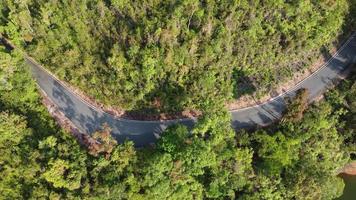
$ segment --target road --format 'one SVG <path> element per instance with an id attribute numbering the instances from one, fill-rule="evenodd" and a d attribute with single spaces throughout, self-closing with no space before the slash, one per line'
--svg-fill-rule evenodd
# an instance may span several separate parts
<path id="1" fill-rule="evenodd" d="M 135 145 L 139 147 L 147 145 L 156 141 L 162 131 L 172 124 L 181 123 L 191 127 L 195 123 L 195 119 L 187 119 L 160 121 L 139 121 L 135 120 L 119 119 L 92 106 L 76 95 L 58 81 L 39 65 L 30 59 L 26 59 L 31 68 L 33 76 L 41 89 L 58 107 L 61 112 L 76 125 L 78 129 L 85 133 L 92 133 L 101 128 L 103 123 L 107 123 L 112 129 L 112 134 L 120 143 L 127 139 L 134 141 Z M 303 88 L 307 88 L 310 94 L 309 98 L 312 100 L 326 90 L 332 84 L 334 80 L 340 79 L 343 73 L 352 63 L 356 63 L 356 34 L 353 34 L 345 43 L 320 69 L 288 91 L 260 105 L 232 111 L 230 111 L 232 116 L 232 127 L 236 129 L 248 128 L 267 125 L 274 121 L 275 119 L 280 118 L 282 113 L 285 108 L 284 98 L 287 96 L 293 96 L 296 90 Z"/>

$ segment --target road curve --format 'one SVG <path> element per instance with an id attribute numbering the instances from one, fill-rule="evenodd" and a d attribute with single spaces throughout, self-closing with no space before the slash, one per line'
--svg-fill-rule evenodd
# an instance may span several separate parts
<path id="1" fill-rule="evenodd" d="M 119 119 L 94 107 L 76 95 L 63 85 L 54 77 L 38 64 L 28 58 L 26 60 L 31 68 L 32 74 L 41 90 L 57 105 L 60 111 L 64 113 L 66 117 L 74 123 L 81 132 L 90 134 L 102 127 L 103 123 L 107 123 L 112 129 L 113 136 L 121 143 L 127 139 L 133 141 L 137 147 L 144 146 L 155 142 L 162 131 L 172 124 L 181 123 L 191 127 L 194 123 L 196 119 L 185 119 L 161 121 L 141 121 L 135 120 Z M 288 96 L 293 96 L 296 90 L 303 88 L 307 88 L 310 94 L 309 98 L 312 100 L 327 89 L 336 79 L 340 79 L 342 74 L 351 64 L 356 63 L 356 33 L 354 33 L 336 53 L 318 70 L 295 86 L 290 90 L 262 104 L 247 108 L 230 111 L 232 116 L 232 127 L 236 129 L 256 127 L 256 125 L 263 126 L 268 124 L 281 117 L 282 112 L 285 108 L 284 98 Z"/>

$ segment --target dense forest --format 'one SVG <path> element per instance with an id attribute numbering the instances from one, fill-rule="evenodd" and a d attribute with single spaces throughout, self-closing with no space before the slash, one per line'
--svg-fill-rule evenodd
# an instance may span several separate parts
<path id="1" fill-rule="evenodd" d="M 204 110 L 207 104 L 226 102 L 247 92 L 263 93 L 270 90 L 280 81 L 292 76 L 295 72 L 301 70 L 315 59 L 342 31 L 342 26 L 348 15 L 353 0 L 325 0 L 321 1 L 301 0 L 286 1 L 282 0 L 220 0 L 145 0 L 139 1 L 117 0 L 50 0 L 28 0 L 24 1 L 2 0 L 0 4 L 0 32 L 32 56 L 60 78 L 79 88 L 101 103 L 132 111 L 148 109 L 154 112 L 175 112 L 185 110 Z"/>
<path id="2" fill-rule="evenodd" d="M 60 129 L 51 118 L 42 104 L 40 96 L 19 51 L 15 50 L 10 52 L 0 47 L 0 199 L 178 199 L 220 199 L 265 200 L 288 199 L 332 199 L 342 194 L 343 181 L 335 175 L 337 170 L 351 159 L 355 159 L 356 79 L 356 75 L 351 76 L 349 80 L 343 81 L 339 88 L 331 91 L 325 95 L 325 100 L 307 107 L 302 91 L 289 106 L 283 119 L 277 124 L 270 127 L 249 132 L 245 131 L 236 132 L 231 129 L 229 113 L 221 109 L 213 109 L 201 118 L 190 133 L 185 126 L 179 125 L 173 126 L 165 131 L 155 147 L 149 147 L 142 149 L 134 149 L 131 141 L 118 145 L 111 141 L 110 135 L 97 133 L 93 136 L 97 138 L 104 137 L 103 141 L 112 146 L 108 151 L 100 152 L 87 151 L 86 147 L 82 146 L 68 133 Z"/>
<path id="3" fill-rule="evenodd" d="M 262 93 L 271 89 L 281 80 L 291 77 L 295 72 L 301 70 L 330 45 L 350 21 L 355 20 L 355 0 L 296 0 L 292 1 L 274 0 L 223 0 L 219 1 L 207 0 L 145 0 L 139 1 L 117 0 L 49 0 L 28 0 L 24 1 L 2 0 L 0 4 L 0 33 L 20 48 L 11 51 L 0 45 L 0 199 L 178 199 L 239 199 L 243 200 L 314 199 L 333 199 L 341 195 L 344 185 L 342 179 L 336 176 L 338 169 L 351 160 L 356 160 L 356 73 L 352 74 L 337 87 L 325 94 L 325 99 L 308 107 L 305 96 L 307 91 L 301 90 L 289 104 L 283 118 L 273 126 L 246 131 L 236 131 L 231 128 L 230 116 L 225 107 L 225 102 L 251 90 Z M 174 125 L 165 130 L 156 145 L 136 150 L 129 140 L 119 145 L 110 135 L 110 126 L 92 134 L 93 139 L 100 140 L 101 144 L 98 148 L 82 145 L 69 133 L 59 127 L 42 104 L 41 97 L 23 59 L 25 51 L 63 80 L 79 88 L 106 105 L 113 105 L 128 110 L 150 109 L 154 112 L 173 112 L 189 109 L 204 111 L 191 131 L 183 125 Z"/>

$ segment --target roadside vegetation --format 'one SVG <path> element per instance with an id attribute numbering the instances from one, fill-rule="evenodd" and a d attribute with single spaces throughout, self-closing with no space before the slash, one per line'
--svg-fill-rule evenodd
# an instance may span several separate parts
<path id="1" fill-rule="evenodd" d="M 222 107 L 207 104 L 211 109 L 203 115 L 190 133 L 186 127 L 180 125 L 172 126 L 165 131 L 155 147 L 149 147 L 142 149 L 135 149 L 130 141 L 119 145 L 111 141 L 107 128 L 94 134 L 94 138 L 103 141 L 102 147 L 88 149 L 80 145 L 70 134 L 60 129 L 51 118 L 42 104 L 34 82 L 31 78 L 20 53 L 15 50 L 10 53 L 4 48 L 0 48 L 0 199 L 169 199 L 302 199 L 332 199 L 342 194 L 343 182 L 336 175 L 337 170 L 355 156 L 355 134 L 356 90 L 355 75 L 342 82 L 339 88 L 326 93 L 326 99 L 307 108 L 301 91 L 287 111 L 282 121 L 270 127 L 253 131 L 234 132 L 231 128 L 229 113 Z"/>
<path id="2" fill-rule="evenodd" d="M 98 101 L 106 105 L 119 107 L 128 111 L 145 111 L 145 113 L 178 112 L 185 110 L 205 110 L 208 104 L 221 104 L 247 93 L 257 92 L 261 94 L 272 89 L 277 83 L 290 77 L 307 66 L 342 33 L 342 26 L 348 15 L 352 0 L 322 1 L 301 0 L 297 1 L 253 1 L 243 0 L 239 1 L 157 0 L 132 1 L 120 0 L 67 0 L 55 1 L 33 0 L 22 1 L 4 0 L 0 2 L 0 32 L 32 56 L 61 79 L 77 87 Z"/>

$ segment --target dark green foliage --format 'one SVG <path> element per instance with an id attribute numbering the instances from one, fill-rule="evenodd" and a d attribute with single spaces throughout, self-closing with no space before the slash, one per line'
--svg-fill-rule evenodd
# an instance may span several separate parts
<path id="1" fill-rule="evenodd" d="M 338 86 L 338 90 L 334 90 L 330 92 L 326 97 L 327 101 L 335 108 L 337 112 L 343 114 L 342 119 L 343 123 L 340 123 L 338 127 L 341 132 L 342 130 L 345 140 L 345 144 L 352 155 L 352 159 L 356 159 L 356 84 L 355 79 L 356 81 L 355 64 L 353 67 L 353 71 L 350 76 L 350 78 L 344 81 Z"/>
<path id="2" fill-rule="evenodd" d="M 276 84 L 307 64 L 320 52 L 321 47 L 330 43 L 340 31 L 348 9 L 348 0 L 328 1 L 283 1 L 279 0 L 257 1 L 240 0 L 242 1 L 161 0 L 127 1 L 121 0 L 104 1 L 94 0 L 57 0 L 51 1 L 37 0 L 21 1 L 5 0 L 0 3 L 0 30 L 15 43 L 23 48 L 58 76 L 85 91 L 92 97 L 107 105 L 113 105 L 129 110 L 151 109 L 157 112 L 178 111 L 185 109 L 201 109 L 202 100 L 223 102 L 230 99 L 234 94 L 241 95 L 240 91 L 246 91 L 245 79 L 259 94 L 269 90 Z"/>

